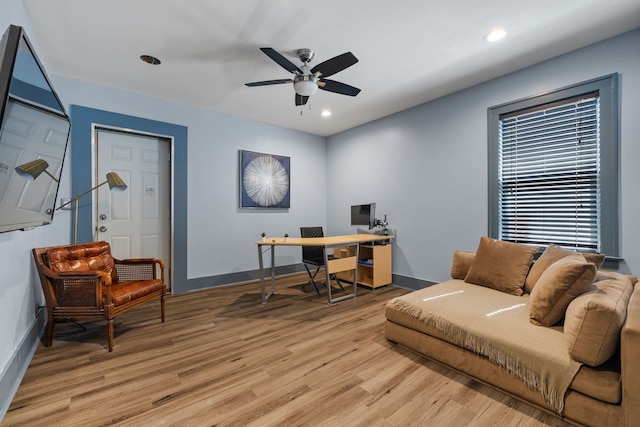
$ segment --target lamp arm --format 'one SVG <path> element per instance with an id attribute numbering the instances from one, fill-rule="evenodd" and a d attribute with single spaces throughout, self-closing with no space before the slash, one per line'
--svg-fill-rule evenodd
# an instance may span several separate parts
<path id="1" fill-rule="evenodd" d="M 50 176 L 54 181 L 59 183 L 59 180 L 50 173 L 45 169 L 43 172 Z"/>
<path id="2" fill-rule="evenodd" d="M 55 210 L 59 210 L 66 206 L 70 204 L 71 202 L 76 201 L 85 195 L 89 193 L 103 185 L 107 183 L 109 181 L 105 181 L 79 195 L 73 197 L 68 201 L 57 208 Z"/>

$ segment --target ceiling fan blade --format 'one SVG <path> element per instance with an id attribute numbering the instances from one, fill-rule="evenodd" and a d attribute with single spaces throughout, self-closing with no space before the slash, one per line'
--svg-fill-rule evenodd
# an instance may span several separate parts
<path id="1" fill-rule="evenodd" d="M 288 83 L 292 83 L 294 81 L 291 79 L 278 79 L 274 80 L 262 81 L 247 83 L 245 83 L 245 85 L 251 87 L 260 86 L 271 85 Z"/>
<path id="2" fill-rule="evenodd" d="M 302 70 L 278 52 L 272 48 L 260 48 L 263 52 L 282 67 L 288 71 L 292 73 L 302 74 Z"/>
<path id="3" fill-rule="evenodd" d="M 337 81 L 325 79 L 321 79 L 318 85 L 319 88 L 323 90 L 340 94 L 351 96 L 356 96 L 361 91 L 360 89 Z"/>
<path id="4" fill-rule="evenodd" d="M 305 105 L 307 102 L 309 98 L 309 96 L 303 96 L 296 93 L 295 96 L 295 105 L 298 106 Z"/>
<path id="5" fill-rule="evenodd" d="M 353 65 L 359 61 L 351 52 L 347 52 L 343 54 L 327 60 L 317 65 L 311 69 L 311 73 L 315 74 L 320 72 L 320 76 L 324 77 L 328 77 L 341 71 Z"/>

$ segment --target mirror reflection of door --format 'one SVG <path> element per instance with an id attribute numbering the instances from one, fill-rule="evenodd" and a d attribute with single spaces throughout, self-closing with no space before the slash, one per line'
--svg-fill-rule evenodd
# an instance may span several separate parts
<path id="1" fill-rule="evenodd" d="M 53 218 L 59 181 L 70 128 L 70 120 L 36 56 L 22 27 L 10 25 L 0 41 L 0 233 L 49 224 Z M 16 168 L 28 165 L 37 160 L 47 162 L 46 174 L 41 173 L 42 178 L 30 180 L 39 176 L 34 168 L 16 173 Z"/>
<path id="2" fill-rule="evenodd" d="M 54 205 L 58 183 L 48 176 L 32 181 L 28 181 L 13 173 L 15 166 L 38 159 L 46 160 L 49 165 L 47 171 L 57 178 L 60 174 L 69 126 L 67 121 L 46 109 L 16 101 L 10 99 L 6 111 L 6 121 L 0 144 L 0 212 L 4 223 L 19 223 L 27 220 L 34 221 L 51 219 L 51 211 Z"/>
<path id="3" fill-rule="evenodd" d="M 110 192 L 108 185 L 101 186 L 97 192 L 94 215 L 95 241 L 104 240 L 110 243 L 113 255 L 117 258 L 159 258 L 165 262 L 165 280 L 170 290 L 171 244 L 171 180 L 169 155 L 171 143 L 167 138 L 97 128 L 95 137 L 97 158 L 96 171 L 96 183 L 104 182 L 107 172 L 115 172 L 127 183 L 128 189 L 122 192 Z"/>

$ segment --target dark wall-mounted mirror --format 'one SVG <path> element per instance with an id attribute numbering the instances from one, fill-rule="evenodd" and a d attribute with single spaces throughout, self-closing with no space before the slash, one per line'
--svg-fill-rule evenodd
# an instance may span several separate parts
<path id="1" fill-rule="evenodd" d="M 0 232 L 24 229 L 51 223 L 53 219 L 60 177 L 70 132 L 70 119 L 53 88 L 22 27 L 11 25 L 4 34 L 0 43 L 0 116 L 1 120 L 0 135 Z M 47 163 L 46 173 L 34 176 L 16 174 L 16 168 L 36 160 L 43 160 Z"/>

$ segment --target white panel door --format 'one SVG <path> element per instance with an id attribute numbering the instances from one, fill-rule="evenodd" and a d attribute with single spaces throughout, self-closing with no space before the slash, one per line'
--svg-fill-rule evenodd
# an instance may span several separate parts
<path id="1" fill-rule="evenodd" d="M 129 187 L 123 192 L 111 192 L 107 184 L 98 188 L 94 223 L 96 224 L 96 240 L 104 240 L 110 243 L 113 255 L 117 258 L 159 258 L 165 262 L 165 276 L 168 286 L 170 279 L 171 233 L 170 214 L 171 210 L 169 148 L 171 142 L 164 138 L 99 129 L 96 133 L 97 171 L 96 183 L 105 182 L 107 172 L 116 172 Z"/>

